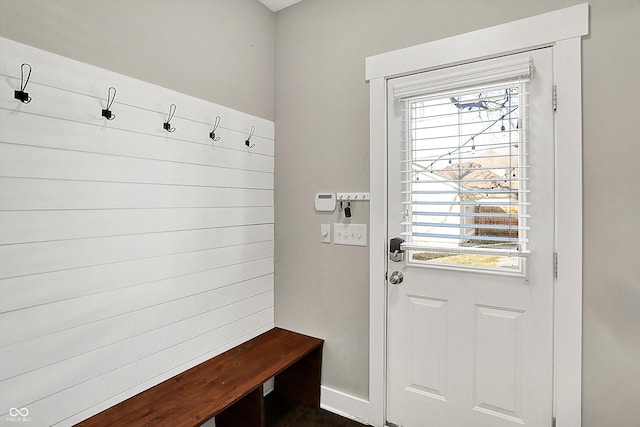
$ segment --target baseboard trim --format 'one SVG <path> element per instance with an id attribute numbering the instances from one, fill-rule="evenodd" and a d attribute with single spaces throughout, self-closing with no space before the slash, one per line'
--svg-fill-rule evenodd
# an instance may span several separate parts
<path id="1" fill-rule="evenodd" d="M 321 386 L 321 408 L 328 411 L 364 424 L 369 426 L 369 401 L 345 393 L 325 386 Z"/>

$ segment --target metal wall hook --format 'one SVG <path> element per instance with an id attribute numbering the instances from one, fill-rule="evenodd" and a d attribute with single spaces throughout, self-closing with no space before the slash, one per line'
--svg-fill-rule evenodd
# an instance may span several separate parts
<path id="1" fill-rule="evenodd" d="M 176 106 L 175 104 L 171 104 L 168 117 L 166 121 L 163 125 L 163 128 L 167 131 L 171 133 L 177 130 L 173 127 L 172 127 L 170 123 L 173 118 L 174 115 L 176 110 Z"/>
<path id="2" fill-rule="evenodd" d="M 20 90 L 14 91 L 14 98 L 20 100 L 23 104 L 28 104 L 32 99 L 27 92 L 25 92 L 26 87 L 29 81 L 32 70 L 31 64 L 26 63 L 21 64 L 21 75 Z M 29 71 L 25 82 L 24 78 L 24 70 L 25 66 L 29 68 Z"/>
<path id="3" fill-rule="evenodd" d="M 110 109 L 115 99 L 116 93 L 116 89 L 113 87 L 109 87 L 108 92 L 106 109 L 102 109 L 102 116 L 106 118 L 107 120 L 111 120 L 115 119 L 116 116 L 110 111 Z M 113 95 L 111 95 L 111 94 L 113 90 Z"/>
<path id="4" fill-rule="evenodd" d="M 249 148 L 254 148 L 255 146 L 255 144 L 251 144 L 250 140 L 254 134 L 255 130 L 255 126 L 253 124 L 251 127 L 250 133 L 248 137 L 245 141 L 245 145 Z"/>
<path id="5" fill-rule="evenodd" d="M 209 133 L 209 137 L 214 141 L 219 141 L 220 139 L 220 137 L 215 135 L 215 131 L 216 131 L 220 123 L 221 118 L 218 114 L 218 116 L 216 116 L 215 122 L 213 126 L 213 130 Z"/>

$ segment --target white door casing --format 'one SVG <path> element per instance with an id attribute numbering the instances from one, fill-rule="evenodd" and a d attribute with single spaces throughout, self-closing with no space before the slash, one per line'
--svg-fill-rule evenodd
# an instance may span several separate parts
<path id="1" fill-rule="evenodd" d="M 553 312 L 553 261 L 554 232 L 552 92 L 552 47 L 450 68 L 437 72 L 446 81 L 458 73 L 486 75 L 485 68 L 516 60 L 533 65 L 533 76 L 527 87 L 528 109 L 521 105 L 519 117 L 527 116 L 526 143 L 515 140 L 513 144 L 529 154 L 530 160 L 526 175 L 530 178 L 531 223 L 530 240 L 531 255 L 526 258 L 526 275 L 482 268 L 466 269 L 410 261 L 407 253 L 403 262 L 388 261 L 388 272 L 399 271 L 405 276 L 402 285 L 388 285 L 387 420 L 402 427 L 417 427 L 428 425 L 451 427 L 549 426 L 552 418 Z M 401 223 L 404 219 L 401 192 L 405 186 L 400 184 L 406 163 L 401 161 L 405 103 L 393 97 L 394 88 L 424 82 L 434 71 L 388 80 L 388 203 L 388 236 L 399 236 L 404 229 Z M 489 151 L 478 149 L 460 156 L 478 162 L 487 161 L 486 153 L 496 153 L 496 142 L 509 132 L 500 132 L 500 122 L 495 121 L 486 135 L 476 135 L 476 145 L 483 138 L 488 142 Z M 467 119 L 482 120 L 477 113 L 453 107 Z M 424 148 L 442 144 L 442 138 L 437 138 L 426 145 L 419 140 L 416 144 Z M 432 130 L 441 136 L 443 128 L 438 126 Z M 415 156 L 422 157 L 426 153 L 421 149 Z M 416 188 L 425 189 L 419 180 Z"/>
<path id="2" fill-rule="evenodd" d="M 370 86 L 370 205 L 371 209 L 370 274 L 370 365 L 369 421 L 372 425 L 382 427 L 386 417 L 385 399 L 386 383 L 386 286 L 385 273 L 388 239 L 386 233 L 387 205 L 386 139 L 387 131 L 387 80 L 390 78 L 545 46 L 554 46 L 554 73 L 559 95 L 559 103 L 554 126 L 556 144 L 555 169 L 564 171 L 555 182 L 556 205 L 555 226 L 555 245 L 559 260 L 559 265 L 555 298 L 554 349 L 554 410 L 558 427 L 581 426 L 581 382 L 582 244 L 581 85 L 581 37 L 588 34 L 589 5 L 585 3 L 533 17 L 367 58 L 366 65 L 366 78 Z"/>

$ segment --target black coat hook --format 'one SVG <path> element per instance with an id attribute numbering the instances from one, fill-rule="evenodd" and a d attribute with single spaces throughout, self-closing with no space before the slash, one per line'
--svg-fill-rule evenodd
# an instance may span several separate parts
<path id="1" fill-rule="evenodd" d="M 106 109 L 102 109 L 102 116 L 106 118 L 107 120 L 111 120 L 115 119 L 116 116 L 110 111 L 110 109 L 115 99 L 116 93 L 116 89 L 113 87 L 109 87 L 107 99 L 107 104 Z M 113 95 L 111 95 L 111 94 L 113 90 Z"/>
<path id="2" fill-rule="evenodd" d="M 215 132 L 217 129 L 220 123 L 221 118 L 218 114 L 218 116 L 216 116 L 215 122 L 213 128 L 213 130 L 209 133 L 209 137 L 214 141 L 219 141 L 221 137 L 217 136 L 216 138 Z"/>
<path id="3" fill-rule="evenodd" d="M 23 103 L 28 104 L 32 99 L 27 92 L 25 92 L 26 87 L 29 81 L 32 69 L 31 65 L 27 63 L 23 63 L 21 66 L 21 77 L 20 90 L 14 91 L 14 98 L 19 100 Z M 25 82 L 24 78 L 24 70 L 25 66 L 29 68 L 29 71 Z"/>
<path id="4" fill-rule="evenodd" d="M 249 148 L 254 148 L 255 146 L 255 144 L 251 144 L 250 140 L 254 134 L 255 130 L 255 126 L 252 125 L 251 128 L 250 133 L 248 137 L 245 141 L 245 145 Z"/>
<path id="5" fill-rule="evenodd" d="M 176 105 L 171 103 L 169 115 L 166 121 L 163 125 L 163 128 L 167 131 L 171 133 L 175 131 L 176 129 L 170 125 L 170 121 L 171 121 L 174 115 L 176 110 Z"/>

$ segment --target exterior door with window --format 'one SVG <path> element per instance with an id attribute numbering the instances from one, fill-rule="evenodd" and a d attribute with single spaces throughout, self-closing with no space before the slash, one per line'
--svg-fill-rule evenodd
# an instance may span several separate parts
<path id="1" fill-rule="evenodd" d="M 553 410 L 554 163 L 552 47 L 388 80 L 388 237 L 404 239 L 399 252 L 391 255 L 388 264 L 388 334 L 387 421 L 405 427 L 462 427 L 551 426 Z"/>

